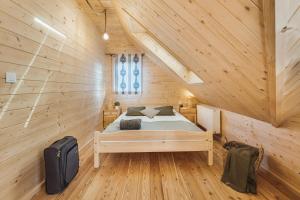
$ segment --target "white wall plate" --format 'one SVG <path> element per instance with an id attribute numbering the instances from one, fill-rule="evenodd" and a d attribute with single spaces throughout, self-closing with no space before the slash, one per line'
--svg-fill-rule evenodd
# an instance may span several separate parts
<path id="1" fill-rule="evenodd" d="M 16 83 L 16 73 L 14 72 L 6 72 L 6 83 Z"/>

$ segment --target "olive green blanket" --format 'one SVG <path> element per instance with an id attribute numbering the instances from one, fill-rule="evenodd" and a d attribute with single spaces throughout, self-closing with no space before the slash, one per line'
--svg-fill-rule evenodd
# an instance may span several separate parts
<path id="1" fill-rule="evenodd" d="M 223 182 L 235 190 L 239 192 L 246 193 L 250 193 L 257 194 L 256 187 L 257 187 L 256 183 L 255 162 L 257 159 L 259 154 L 259 150 L 257 148 L 244 144 L 232 141 L 234 142 L 227 142 L 224 146 L 228 151 L 223 174 L 221 181 Z"/>

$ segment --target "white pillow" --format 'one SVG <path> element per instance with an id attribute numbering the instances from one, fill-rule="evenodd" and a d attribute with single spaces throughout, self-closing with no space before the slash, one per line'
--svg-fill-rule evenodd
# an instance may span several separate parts
<path id="1" fill-rule="evenodd" d="M 149 118 L 152 118 L 157 115 L 160 111 L 161 110 L 157 110 L 153 108 L 147 108 L 141 111 L 140 112 Z"/>

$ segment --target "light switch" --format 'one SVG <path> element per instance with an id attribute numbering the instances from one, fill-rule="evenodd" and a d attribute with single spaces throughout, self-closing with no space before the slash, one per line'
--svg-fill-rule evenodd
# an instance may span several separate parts
<path id="1" fill-rule="evenodd" d="M 6 83 L 16 83 L 16 73 L 14 72 L 6 72 Z"/>

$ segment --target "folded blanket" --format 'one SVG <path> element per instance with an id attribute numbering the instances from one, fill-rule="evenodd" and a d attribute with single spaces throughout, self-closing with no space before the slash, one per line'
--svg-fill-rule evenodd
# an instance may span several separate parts
<path id="1" fill-rule="evenodd" d="M 224 146 L 228 151 L 223 174 L 221 181 L 228 185 L 232 188 L 239 192 L 246 193 L 250 193 L 257 194 L 256 187 L 256 183 L 255 162 L 257 159 L 259 154 L 259 150 L 257 148 L 244 144 L 232 141 L 234 142 L 227 142 Z"/>
<path id="2" fill-rule="evenodd" d="M 141 119 L 133 119 L 131 120 L 121 120 L 120 123 L 120 130 L 139 130 L 141 127 Z"/>

